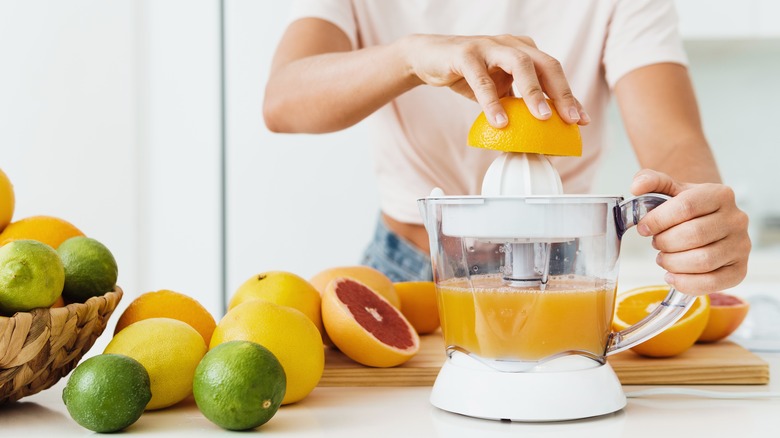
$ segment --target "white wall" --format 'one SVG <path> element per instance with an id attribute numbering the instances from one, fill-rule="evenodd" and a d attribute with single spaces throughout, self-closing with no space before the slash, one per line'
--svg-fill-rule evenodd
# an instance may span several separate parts
<path id="1" fill-rule="evenodd" d="M 763 226 L 768 217 L 780 217 L 780 175 L 777 164 L 780 160 L 780 137 L 776 132 L 780 111 L 774 103 L 780 99 L 780 84 L 776 81 L 780 74 L 780 39 L 735 40 L 717 39 L 689 40 L 685 43 L 690 63 L 690 71 L 699 103 L 705 133 L 717 159 L 724 182 L 734 188 L 738 203 L 751 217 L 751 237 L 757 250 L 771 243 L 761 237 L 768 233 Z M 612 105 L 609 117 L 609 145 L 594 190 L 600 192 L 615 192 L 616 187 L 620 193 L 627 193 L 627 183 L 639 168 L 623 128 L 616 106 Z"/>
<path id="2" fill-rule="evenodd" d="M 373 172 L 372 147 L 362 124 L 339 133 L 315 136 L 273 134 L 266 129 L 262 117 L 263 94 L 273 52 L 284 28 L 289 5 L 284 2 L 260 2 L 252 0 L 231 0 L 226 3 L 227 122 L 228 184 L 227 210 L 228 220 L 228 292 L 229 296 L 244 280 L 257 273 L 270 270 L 287 270 L 307 278 L 328 267 L 357 264 L 372 232 L 378 210 Z"/>
<path id="3" fill-rule="evenodd" d="M 114 253 L 119 265 L 119 284 L 131 293 L 139 288 L 138 239 L 138 211 L 137 139 L 135 30 L 136 12 L 132 1 L 73 0 L 68 2 L 50 1 L 0 2 L 0 120 L 0 165 L 14 183 L 17 204 L 15 219 L 41 214 L 59 216 L 73 223 L 88 235 L 105 243 Z"/>
<path id="4" fill-rule="evenodd" d="M 16 219 L 36 214 L 56 215 L 72 222 L 88 235 L 105 243 L 117 258 L 120 274 L 118 282 L 126 292 L 118 312 L 142 292 L 169 288 L 197 297 L 215 316 L 222 313 L 221 276 L 219 154 L 219 12 L 217 0 L 118 0 L 109 2 L 94 0 L 39 0 L 22 2 L 0 1 L 0 166 L 13 181 L 17 200 Z"/>

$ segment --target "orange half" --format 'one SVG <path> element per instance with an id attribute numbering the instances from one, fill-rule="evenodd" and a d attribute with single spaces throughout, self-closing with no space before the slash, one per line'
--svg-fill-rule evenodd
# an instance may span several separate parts
<path id="1" fill-rule="evenodd" d="M 552 113 L 548 120 L 539 120 L 530 111 L 522 98 L 512 97 L 504 97 L 500 101 L 508 116 L 508 124 L 503 128 L 495 128 L 489 124 L 483 111 L 474 122 L 468 134 L 468 145 L 475 147 L 506 152 L 520 152 L 562 156 L 582 156 L 582 141 L 578 124 L 568 124 L 558 115 L 552 102 L 548 100 Z"/>
<path id="2" fill-rule="evenodd" d="M 692 347 L 706 327 L 710 313 L 710 302 L 708 296 L 698 296 L 683 317 L 670 327 L 652 338 L 630 349 L 638 354 L 650 357 L 669 357 L 679 355 Z M 651 313 L 663 300 L 668 295 L 669 285 L 655 285 L 632 289 L 618 295 L 616 299 L 615 312 L 613 323 L 613 330 L 623 330 L 636 323 Z"/>

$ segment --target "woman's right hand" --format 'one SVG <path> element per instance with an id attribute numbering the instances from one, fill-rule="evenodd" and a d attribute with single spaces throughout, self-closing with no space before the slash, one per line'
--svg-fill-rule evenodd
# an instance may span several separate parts
<path id="1" fill-rule="evenodd" d="M 398 41 L 409 67 L 420 82 L 433 86 L 446 86 L 458 93 L 479 103 L 492 126 L 500 128 L 507 124 L 507 116 L 499 102 L 499 98 L 513 94 L 512 88 L 513 82 L 534 116 L 543 120 L 550 117 L 551 111 L 545 99 L 545 93 L 552 99 L 558 113 L 566 122 L 585 125 L 591 120 L 573 95 L 560 63 L 553 57 L 539 50 L 530 37 L 506 35 L 498 36 L 467 36 L 413 35 Z"/>

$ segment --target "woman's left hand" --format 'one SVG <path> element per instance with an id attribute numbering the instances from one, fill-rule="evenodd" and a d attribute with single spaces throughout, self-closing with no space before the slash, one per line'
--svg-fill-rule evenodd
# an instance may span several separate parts
<path id="1" fill-rule="evenodd" d="M 701 295 L 726 289 L 737 285 L 745 278 L 751 243 L 748 233 L 748 216 L 736 206 L 734 191 L 726 185 L 710 183 L 696 184 L 678 182 L 662 172 L 643 170 L 635 175 L 630 191 L 635 195 L 655 192 L 673 196 L 670 200 L 653 209 L 637 225 L 638 234 L 653 237 L 653 247 L 659 251 L 656 263 L 668 272 L 664 279 L 679 291 L 693 295 Z"/>

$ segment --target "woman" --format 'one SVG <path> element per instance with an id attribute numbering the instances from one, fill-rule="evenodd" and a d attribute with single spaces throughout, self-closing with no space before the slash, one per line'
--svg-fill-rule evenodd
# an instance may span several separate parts
<path id="1" fill-rule="evenodd" d="M 309 0 L 296 2 L 292 20 L 278 47 L 267 86 L 264 107 L 265 122 L 271 131 L 319 133 L 344 129 L 373 114 L 381 214 L 375 239 L 366 251 L 366 261 L 398 281 L 430 278 L 427 238 L 414 201 L 439 186 L 448 194 L 476 194 L 494 154 L 465 146 L 466 132 L 479 111 L 484 111 L 492 125 L 503 128 L 508 120 L 498 100 L 516 88 L 536 118 L 545 119 L 552 113 L 543 96 L 547 95 L 565 122 L 582 125 L 583 157 L 554 157 L 552 161 L 562 178 L 565 193 L 589 192 L 604 142 L 604 112 L 612 92 L 616 96 L 624 123 L 641 167 L 630 188 L 633 195 L 658 191 L 674 197 L 647 216 L 638 226 L 639 234 L 652 237 L 659 265 L 668 271 L 665 280 L 681 291 L 700 295 L 734 286 L 745 277 L 751 244 L 747 232 L 747 216 L 737 208 L 732 189 L 722 184 L 715 160 L 705 138 L 680 39 L 672 0 L 576 0 L 551 2 L 543 0 L 477 2 L 441 0 Z M 297 105 L 305 99 L 310 105 Z"/>

